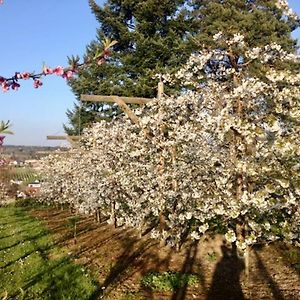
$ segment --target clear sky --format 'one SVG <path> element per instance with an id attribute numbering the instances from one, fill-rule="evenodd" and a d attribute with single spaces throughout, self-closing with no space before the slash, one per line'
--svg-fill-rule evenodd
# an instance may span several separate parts
<path id="1" fill-rule="evenodd" d="M 67 56 L 79 54 L 81 58 L 87 44 L 95 38 L 98 24 L 94 16 L 91 12 L 87 0 L 49 0 L 45 1 L 35 0 L 4 0 L 4 4 L 0 6 L 1 45 L 0 50 L 0 76 L 9 77 L 17 71 L 40 72 L 44 62 L 51 67 L 67 65 Z M 21 87 L 18 91 L 0 92 L 0 120 L 10 120 L 13 124 L 12 129 L 15 134 L 6 137 L 5 144 L 24 145 L 60 145 L 61 142 L 45 140 L 47 134 L 64 134 L 62 124 L 67 121 L 65 113 L 68 108 L 72 108 L 75 99 L 64 79 L 54 76 L 43 79 L 44 85 L 38 89 L 33 88 L 32 81 L 20 81 Z M 97 1 L 98 4 L 104 1 Z"/>
<path id="2" fill-rule="evenodd" d="M 4 4 L 0 6 L 1 45 L 0 50 L 0 76 L 9 77 L 17 71 L 21 72 L 26 71 L 41 71 L 43 61 L 51 67 L 67 65 L 67 56 L 79 54 L 81 58 L 88 43 L 95 38 L 98 24 L 90 10 L 87 0 L 49 0 L 45 1 L 35 0 L 4 0 Z M 48 145 L 53 146 L 63 144 L 59 141 L 46 141 L 46 135 L 65 134 L 61 125 L 67 121 L 65 113 L 68 108 L 72 108 L 75 99 L 64 79 L 53 76 L 45 77 L 43 87 L 35 90 L 32 86 L 32 81 L 21 81 L 21 87 L 18 91 L 0 92 L 0 120 L 10 120 L 13 124 L 12 129 L 15 134 L 6 138 L 5 143 L 16 145 Z M 300 0 L 289 0 L 290 5 L 300 16 Z M 292 34 L 299 39 L 300 29 Z M 96 2 L 102 4 L 104 0 Z"/>

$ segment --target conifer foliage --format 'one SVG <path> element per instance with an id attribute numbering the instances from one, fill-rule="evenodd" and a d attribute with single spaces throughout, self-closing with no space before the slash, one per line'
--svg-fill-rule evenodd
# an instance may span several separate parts
<path id="1" fill-rule="evenodd" d="M 98 5 L 95 0 L 89 0 L 92 11 L 99 22 L 98 38 L 87 46 L 86 56 L 94 56 L 99 41 L 105 35 L 118 41 L 107 64 L 99 66 L 94 65 L 87 69 L 80 71 L 78 79 L 71 80 L 71 87 L 78 99 L 82 94 L 115 95 L 149 97 L 155 97 L 157 90 L 157 79 L 152 77 L 158 73 L 164 73 L 166 69 L 173 70 L 186 61 L 192 50 L 191 39 L 194 33 L 194 27 L 187 8 L 187 1 L 183 0 L 170 1 L 166 0 L 159 1 L 155 0 L 149 0 L 137 1 L 133 0 L 125 1 L 109 0 L 103 7 Z M 98 111 L 98 116 L 94 113 L 94 119 L 109 118 L 118 113 L 115 108 L 112 109 L 106 105 L 90 105 L 84 105 L 85 110 Z M 77 115 L 77 107 L 68 112 L 71 125 L 76 126 L 72 120 L 72 114 Z M 83 117 L 83 125 L 89 122 Z"/>
<path id="2" fill-rule="evenodd" d="M 94 0 L 89 0 L 92 11 L 99 22 L 98 35 L 97 39 L 89 44 L 86 53 L 87 57 L 94 57 L 104 34 L 117 41 L 108 64 L 99 66 L 95 64 L 79 72 L 79 77 L 71 81 L 71 88 L 78 99 L 81 94 L 122 95 L 127 96 L 155 97 L 156 93 L 157 80 L 152 77 L 158 73 L 165 73 L 178 68 L 185 63 L 190 54 L 194 53 L 203 45 L 209 49 L 217 46 L 212 36 L 220 32 L 233 34 L 238 33 L 243 35 L 246 43 L 250 43 L 253 47 L 275 43 L 279 45 L 286 51 L 295 52 L 297 43 L 291 37 L 291 32 L 300 25 L 298 18 L 289 8 L 286 1 L 268 0 L 228 0 L 224 1 L 216 0 L 196 0 L 188 1 L 184 0 L 168 1 L 147 0 L 140 1 L 130 0 L 126 1 L 108 0 L 102 7 Z M 115 107 L 105 105 L 85 104 L 81 107 L 81 128 L 86 127 L 92 120 L 107 119 L 119 113 Z M 66 126 L 66 131 L 70 134 L 79 133 L 78 124 L 78 105 L 68 112 L 68 116 L 71 126 Z M 252 74 L 258 76 L 260 72 L 260 65 L 253 63 L 248 71 Z M 172 93 L 180 88 L 174 85 L 172 89 L 167 87 L 167 93 Z M 284 66 L 288 68 L 293 68 L 293 64 Z"/>

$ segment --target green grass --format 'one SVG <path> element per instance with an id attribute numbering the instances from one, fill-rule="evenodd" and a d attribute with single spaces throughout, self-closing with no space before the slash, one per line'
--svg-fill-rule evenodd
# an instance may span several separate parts
<path id="1" fill-rule="evenodd" d="M 92 295 L 97 292 L 98 287 L 86 270 L 80 266 L 73 263 L 69 257 L 62 255 L 63 251 L 55 245 L 50 233 L 46 229 L 41 222 L 28 215 L 28 211 L 24 208 L 12 207 L 0 207 L 0 299 L 6 298 L 9 299 L 73 299 L 91 299 Z"/>
<path id="2" fill-rule="evenodd" d="M 217 253 L 214 251 L 207 253 L 207 260 L 211 263 L 217 262 L 216 261 L 218 257 Z"/>
<path id="3" fill-rule="evenodd" d="M 294 249 L 286 250 L 285 253 L 285 257 L 286 255 L 287 259 L 291 266 L 299 272 L 300 270 L 300 251 L 299 247 L 297 250 L 296 248 Z"/>
<path id="4" fill-rule="evenodd" d="M 142 286 L 155 290 L 164 291 L 173 291 L 181 288 L 186 285 L 193 286 L 197 284 L 198 282 L 198 278 L 196 275 L 188 274 L 184 274 L 176 272 L 164 272 L 162 273 L 151 273 L 147 274 L 142 278 L 141 282 Z"/>
<path id="5" fill-rule="evenodd" d="M 11 168 L 7 168 L 4 172 L 3 170 L 2 175 L 6 181 L 13 180 L 17 181 L 15 180 L 23 181 L 23 185 L 26 185 L 31 182 L 35 180 L 39 180 L 41 178 L 40 177 L 36 172 L 35 170 L 29 167 L 9 167 Z"/>

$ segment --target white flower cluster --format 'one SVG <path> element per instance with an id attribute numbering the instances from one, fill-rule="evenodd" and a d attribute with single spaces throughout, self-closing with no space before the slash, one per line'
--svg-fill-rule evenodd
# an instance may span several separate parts
<path id="1" fill-rule="evenodd" d="M 297 14 L 290 8 L 287 0 L 277 0 L 276 5 L 277 7 L 283 11 L 283 13 L 285 16 L 294 20 L 299 20 L 299 18 Z"/>
<path id="2" fill-rule="evenodd" d="M 100 122 L 85 131 L 81 147 L 70 151 L 68 156 L 51 155 L 44 160 L 45 178 L 46 183 L 43 188 L 42 199 L 50 203 L 66 203 L 83 212 L 92 213 L 97 209 L 112 223 L 135 227 L 141 231 L 152 227 L 152 236 L 163 239 L 173 245 L 180 243 L 183 237 L 198 239 L 208 231 L 223 231 L 228 241 L 237 243 L 240 248 L 262 241 L 271 241 L 280 238 L 290 241 L 299 242 L 300 209 L 299 205 L 300 191 L 300 126 L 299 122 L 300 108 L 300 78 L 291 72 L 277 72 L 274 68 L 263 78 L 251 78 L 244 70 L 245 60 L 237 66 L 231 66 L 226 50 L 204 50 L 193 55 L 187 63 L 175 76 L 167 75 L 168 81 L 182 81 L 184 89 L 181 96 L 156 99 L 135 111 L 141 122 L 133 125 L 128 117 L 118 117 L 110 122 Z M 271 70 L 266 66 L 270 61 L 285 60 L 283 56 L 277 54 L 281 49 L 271 46 L 253 50 L 249 58 L 249 64 L 255 59 L 265 65 L 262 69 Z M 245 234 L 242 238 L 235 231 L 236 225 L 245 225 Z M 240 48 L 240 56 L 245 58 L 250 49 Z M 244 40 L 237 34 L 233 41 L 238 43 Z M 271 55 L 270 59 L 262 59 L 267 55 Z M 185 86 L 192 86 L 191 92 Z"/>

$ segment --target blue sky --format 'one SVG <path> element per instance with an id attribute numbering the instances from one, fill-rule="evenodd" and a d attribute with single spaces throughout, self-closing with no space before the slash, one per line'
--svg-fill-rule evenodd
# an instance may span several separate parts
<path id="1" fill-rule="evenodd" d="M 17 71 L 41 71 L 43 62 L 52 67 L 59 65 L 66 66 L 67 62 L 67 56 L 79 54 L 82 58 L 86 46 L 96 35 L 97 22 L 88 5 L 88 0 L 49 0 L 45 1 L 31 0 L 4 0 L 4 4 L 0 6 L 1 45 L 0 50 L 0 75 L 6 77 L 13 75 Z M 54 76 L 45 77 L 43 87 L 35 90 L 32 86 L 32 81 L 20 81 L 21 87 L 18 91 L 0 92 L 0 120 L 12 120 L 14 135 L 6 137 L 5 143 L 17 145 L 51 145 L 62 144 L 59 142 L 46 140 L 46 134 L 64 134 L 62 124 L 67 121 L 65 113 L 68 108 L 72 108 L 75 99 L 64 79 Z"/>
<path id="2" fill-rule="evenodd" d="M 98 24 L 90 10 L 87 0 L 49 0 L 45 1 L 33 0 L 4 0 L 4 4 L 0 8 L 1 45 L 0 50 L 0 76 L 9 77 L 17 71 L 33 71 L 40 72 L 43 62 L 51 67 L 66 66 L 68 56 L 77 54 L 82 56 L 88 43 L 95 38 Z M 53 146 L 63 144 L 59 142 L 46 140 L 46 135 L 64 134 L 62 126 L 67 120 L 65 113 L 68 108 L 72 108 L 75 99 L 64 79 L 52 76 L 44 79 L 43 88 L 37 89 L 32 88 L 32 81 L 21 81 L 21 87 L 18 92 L 11 91 L 4 93 L 0 92 L 0 120 L 11 120 L 13 125 L 12 129 L 15 134 L 6 138 L 5 144 L 22 145 L 48 145 Z M 289 0 L 290 5 L 300 16 L 300 0 Z M 300 30 L 296 30 L 293 35 L 300 39 Z M 100 4 L 105 1 L 96 1 Z"/>

